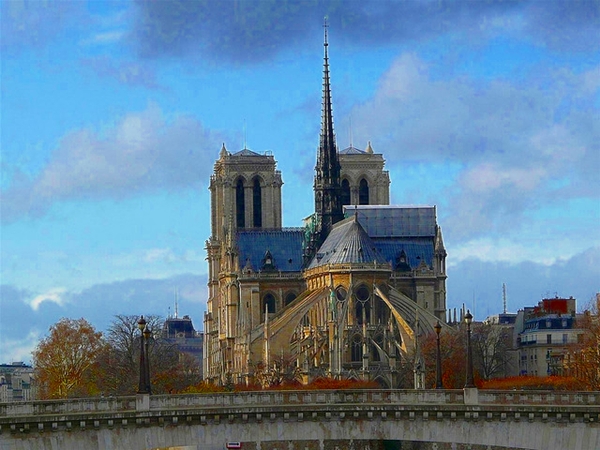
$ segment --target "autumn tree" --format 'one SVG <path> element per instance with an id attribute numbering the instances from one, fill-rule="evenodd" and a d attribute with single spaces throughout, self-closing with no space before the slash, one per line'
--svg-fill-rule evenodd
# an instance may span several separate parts
<path id="1" fill-rule="evenodd" d="M 442 364 L 442 384 L 445 389 L 455 389 L 464 387 L 466 376 L 466 332 L 463 325 L 455 329 L 443 329 L 440 335 L 440 349 Z M 421 352 L 425 363 L 425 386 L 431 388 L 435 386 L 436 381 L 437 337 L 435 331 L 420 337 Z"/>
<path id="2" fill-rule="evenodd" d="M 600 390 L 600 319 L 598 314 L 600 307 L 600 299 L 598 299 L 595 305 L 589 307 L 577 321 L 577 328 L 582 331 L 576 342 L 570 345 L 565 360 L 565 365 L 568 373 L 584 383 L 589 390 Z"/>
<path id="3" fill-rule="evenodd" d="M 42 398 L 66 398 L 72 396 L 95 395 L 95 386 L 87 382 L 91 377 L 98 355 L 102 353 L 105 343 L 100 332 L 97 332 L 91 324 L 82 318 L 77 320 L 64 318 L 50 327 L 48 336 L 41 340 L 33 352 L 33 362 Z"/>

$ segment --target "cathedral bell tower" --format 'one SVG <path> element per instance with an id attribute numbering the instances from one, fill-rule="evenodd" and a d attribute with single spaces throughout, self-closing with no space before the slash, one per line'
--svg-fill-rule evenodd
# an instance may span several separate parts
<path id="1" fill-rule="evenodd" d="M 344 218 L 342 209 L 340 181 L 340 165 L 335 140 L 332 110 L 328 55 L 327 25 L 325 21 L 324 46 L 324 63 L 322 105 L 322 115 L 320 139 L 314 181 L 316 230 L 315 237 L 315 250 L 324 242 L 333 225 Z"/>

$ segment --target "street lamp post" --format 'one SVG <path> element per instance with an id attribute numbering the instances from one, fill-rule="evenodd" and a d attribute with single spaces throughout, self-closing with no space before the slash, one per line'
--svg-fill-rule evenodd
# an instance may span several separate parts
<path id="1" fill-rule="evenodd" d="M 138 394 L 145 394 L 150 393 L 147 391 L 146 378 L 146 363 L 144 343 L 144 330 L 146 326 L 146 322 L 142 315 L 138 321 L 137 324 L 140 331 L 140 358 L 139 377 Z"/>
<path id="2" fill-rule="evenodd" d="M 467 362 L 466 381 L 465 388 L 475 388 L 473 373 L 472 348 L 471 345 L 471 325 L 473 317 L 468 309 L 464 318 L 467 326 Z"/>
<path id="3" fill-rule="evenodd" d="M 146 364 L 145 369 L 145 383 L 146 393 L 151 394 L 150 371 L 150 365 L 149 346 L 149 342 L 152 335 L 152 332 L 147 324 L 143 333 L 145 344 L 145 357 L 146 355 L 145 364 Z"/>
<path id="4" fill-rule="evenodd" d="M 440 324 L 439 319 L 434 327 L 437 337 L 437 343 L 436 366 L 436 389 L 443 389 L 442 378 L 442 366 L 441 362 L 440 339 L 440 334 L 442 327 Z"/>

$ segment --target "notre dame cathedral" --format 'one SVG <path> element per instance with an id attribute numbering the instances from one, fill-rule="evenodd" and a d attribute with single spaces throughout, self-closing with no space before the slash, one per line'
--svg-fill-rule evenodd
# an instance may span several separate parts
<path id="1" fill-rule="evenodd" d="M 368 144 L 364 151 L 351 147 L 338 152 L 334 134 L 329 69 L 327 31 L 325 32 L 321 131 L 314 177 L 315 212 L 299 228 L 282 227 L 282 177 L 272 154 L 260 154 L 247 149 L 232 153 L 223 145 L 210 180 L 211 206 L 211 235 L 206 243 L 209 270 L 207 311 L 204 320 L 203 372 L 206 380 L 222 384 L 226 379 L 238 383 L 255 383 L 258 367 L 268 368 L 284 357 L 294 365 L 298 379 L 305 383 L 319 376 L 373 380 L 385 387 L 397 387 L 401 381 L 398 369 L 403 359 L 418 357 L 418 335 L 431 331 L 438 320 L 443 324 L 446 313 L 446 253 L 434 206 L 403 207 L 389 205 L 389 174 L 384 168 L 384 158 Z"/>

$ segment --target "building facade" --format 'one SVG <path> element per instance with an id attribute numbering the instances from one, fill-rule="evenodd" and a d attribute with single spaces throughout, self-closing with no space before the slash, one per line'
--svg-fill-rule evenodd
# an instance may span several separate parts
<path id="1" fill-rule="evenodd" d="M 565 358 L 569 351 L 569 346 L 582 341 L 585 331 L 577 328 L 576 311 L 576 300 L 571 296 L 570 298 L 554 298 L 541 300 L 537 307 L 526 308 L 518 313 L 517 320 L 519 331 L 517 340 L 519 353 L 519 374 L 536 376 L 565 375 Z"/>
<path id="2" fill-rule="evenodd" d="M 16 401 L 30 401 L 37 398 L 37 394 L 33 368 L 21 362 L 14 362 L 10 364 L 0 364 L 0 403 Z"/>
<path id="3" fill-rule="evenodd" d="M 293 367 L 298 379 L 307 382 L 318 376 L 375 380 L 384 386 L 394 387 L 400 384 L 398 368 L 403 359 L 415 357 L 415 335 L 432 330 L 438 320 L 443 323 L 446 313 L 446 254 L 435 206 L 401 207 L 388 205 L 390 180 L 382 154 L 375 153 L 370 143 L 364 151 L 352 146 L 338 152 L 333 129 L 327 34 L 325 35 L 321 129 L 313 187 L 316 211 L 298 228 L 282 228 L 282 176 L 271 153 L 261 154 L 245 148 L 231 154 L 223 143 L 210 180 L 211 206 L 211 235 L 206 242 L 208 266 L 208 298 L 204 324 L 203 378 L 215 382 L 254 382 L 261 371 L 284 363 Z"/>

